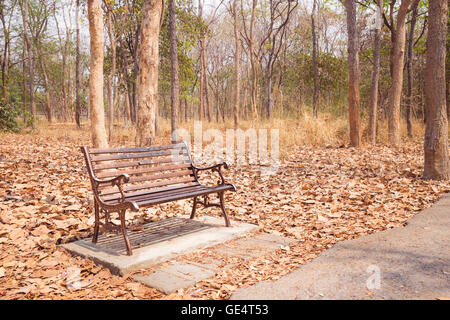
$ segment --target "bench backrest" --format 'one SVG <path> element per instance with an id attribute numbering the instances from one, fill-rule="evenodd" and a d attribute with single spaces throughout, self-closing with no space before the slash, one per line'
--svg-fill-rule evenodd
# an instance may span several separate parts
<path id="1" fill-rule="evenodd" d="M 82 147 L 82 151 L 84 154 L 89 174 L 94 177 L 100 179 L 108 179 L 116 177 L 122 174 L 128 174 L 130 177 L 129 183 L 124 184 L 123 191 L 127 194 L 131 194 L 136 195 L 173 189 L 183 186 L 188 186 L 198 184 L 198 183 L 193 171 L 191 158 L 186 143 L 180 143 L 161 146 L 126 148 L 109 148 L 105 149 Z M 113 187 L 111 184 L 103 184 L 99 186 L 98 192 L 102 199 L 109 200 L 121 198 L 117 187 Z"/>

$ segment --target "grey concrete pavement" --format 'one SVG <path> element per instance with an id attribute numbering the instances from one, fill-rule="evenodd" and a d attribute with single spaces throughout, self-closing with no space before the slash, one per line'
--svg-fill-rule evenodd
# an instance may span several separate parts
<path id="1" fill-rule="evenodd" d="M 274 282 L 262 282 L 253 286 L 235 291 L 230 299 L 395 299 L 427 299 L 450 298 L 450 194 L 446 194 L 437 203 L 410 219 L 405 227 L 396 228 L 351 240 L 344 241 L 323 252 L 315 259 Z"/>

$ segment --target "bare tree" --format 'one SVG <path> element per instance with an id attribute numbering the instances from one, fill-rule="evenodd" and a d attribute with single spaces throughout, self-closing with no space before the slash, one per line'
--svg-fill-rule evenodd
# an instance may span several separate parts
<path id="1" fill-rule="evenodd" d="M 105 126 L 105 121 L 103 97 L 103 72 L 104 52 L 103 19 L 101 5 L 101 0 L 88 0 L 88 12 L 90 39 L 90 66 L 89 89 L 89 96 L 91 115 L 91 136 L 93 147 L 108 147 L 108 141 Z"/>
<path id="2" fill-rule="evenodd" d="M 286 34 L 286 28 L 293 10 L 297 7 L 298 2 L 294 1 L 288 1 L 286 5 L 284 1 L 276 0 L 269 0 L 270 20 L 266 35 L 260 45 L 261 49 L 267 40 L 269 44 L 266 56 L 266 81 L 265 85 L 266 103 L 266 107 L 267 117 L 270 118 L 272 114 L 273 105 L 272 94 L 272 82 L 274 65 L 277 60 L 281 49 L 284 43 L 284 39 Z"/>
<path id="3" fill-rule="evenodd" d="M 254 119 L 258 119 L 257 105 L 258 87 L 257 89 L 258 66 L 259 61 L 260 57 L 255 44 L 255 23 L 256 11 L 258 0 L 252 0 L 252 4 L 251 9 L 249 26 L 247 27 L 246 19 L 244 15 L 243 0 L 241 0 L 241 9 L 242 19 L 243 35 L 248 48 L 248 55 L 250 59 L 251 69 L 251 80 L 250 84 L 251 96 L 251 106 Z"/>
<path id="4" fill-rule="evenodd" d="M 439 179 L 448 180 L 450 177 L 450 165 L 448 147 L 448 125 L 447 112 L 445 68 L 446 48 L 446 41 L 448 4 L 447 0 L 435 0 L 429 2 L 429 26 L 428 31 L 425 76 L 425 100 L 427 113 L 426 122 L 426 128 L 424 146 L 424 154 L 425 156 L 423 178 L 428 179 Z"/>

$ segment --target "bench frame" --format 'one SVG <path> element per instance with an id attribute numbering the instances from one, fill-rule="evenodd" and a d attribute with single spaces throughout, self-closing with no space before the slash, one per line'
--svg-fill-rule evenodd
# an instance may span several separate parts
<path id="1" fill-rule="evenodd" d="M 180 199 L 170 200 L 163 198 L 148 205 L 140 205 L 134 201 L 128 200 L 123 188 L 123 184 L 130 181 L 129 175 L 124 173 L 109 179 L 100 179 L 96 177 L 91 159 L 89 147 L 85 146 L 81 147 L 81 151 L 83 152 L 92 187 L 94 198 L 94 211 L 95 215 L 94 232 L 92 242 L 97 244 L 100 224 L 100 213 L 103 212 L 105 217 L 104 230 L 110 230 L 121 231 L 124 239 L 127 251 L 127 255 L 132 255 L 132 248 L 127 234 L 125 216 L 127 208 L 133 211 L 138 211 L 140 207 L 147 207 L 153 205 L 185 199 L 193 198 L 193 207 L 190 215 L 190 219 L 195 218 L 197 205 L 202 204 L 204 208 L 211 207 L 220 207 L 224 217 L 226 228 L 231 226 L 229 218 L 224 205 L 224 192 L 228 190 L 232 191 L 236 191 L 236 187 L 230 183 L 226 183 L 222 173 L 222 168 L 228 169 L 227 163 L 223 162 L 212 166 L 201 168 L 194 165 L 191 158 L 189 150 L 185 142 L 184 144 L 186 148 L 189 161 L 189 165 L 188 169 L 192 169 L 192 174 L 195 180 L 199 185 L 203 186 L 198 180 L 198 174 L 202 171 L 208 171 L 215 172 L 219 175 L 220 179 L 215 187 L 208 187 L 208 193 L 192 194 L 192 193 L 184 195 L 180 192 Z M 121 196 L 120 202 L 113 204 L 109 204 L 102 200 L 98 187 L 102 185 L 111 185 L 118 188 Z M 121 223 L 119 227 L 111 222 L 110 215 L 113 212 L 118 212 Z M 212 193 L 217 193 L 219 198 L 219 203 L 210 203 L 208 196 Z M 154 147 L 148 147 L 148 151 L 153 151 Z M 203 196 L 203 201 L 197 199 Z M 112 148 L 106 149 L 117 150 Z M 226 186 L 228 188 L 220 188 Z M 127 151 L 127 148 L 122 149 Z M 123 153 L 128 153 L 124 150 Z M 149 195 L 153 194 L 150 191 Z"/>

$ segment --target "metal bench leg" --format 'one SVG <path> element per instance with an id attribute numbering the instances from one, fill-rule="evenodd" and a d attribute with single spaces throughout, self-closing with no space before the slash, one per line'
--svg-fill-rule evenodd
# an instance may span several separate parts
<path id="1" fill-rule="evenodd" d="M 218 194 L 220 201 L 220 206 L 224 216 L 225 222 L 226 227 L 230 227 L 231 226 L 230 221 L 228 217 L 227 213 L 224 206 L 224 192 L 219 192 Z"/>
<path id="2" fill-rule="evenodd" d="M 94 232 L 92 240 L 93 243 L 97 243 L 99 231 L 99 210 L 99 205 L 97 201 L 95 199 L 94 201 L 95 221 L 94 226 Z"/>
<path id="3" fill-rule="evenodd" d="M 127 253 L 130 257 L 132 255 L 132 251 L 131 247 L 130 242 L 127 235 L 126 226 L 125 215 L 126 209 L 124 209 L 119 211 L 119 215 L 121 223 L 121 228 L 125 243 L 127 249 Z"/>
<path id="4" fill-rule="evenodd" d="M 190 219 L 193 219 L 195 216 L 197 204 L 197 197 L 194 197 L 193 200 L 193 206 L 191 214 Z"/>

